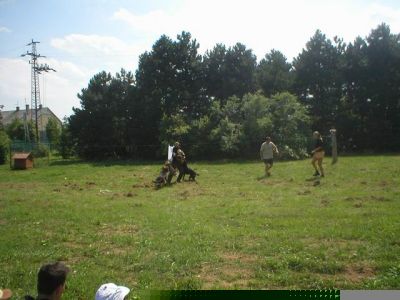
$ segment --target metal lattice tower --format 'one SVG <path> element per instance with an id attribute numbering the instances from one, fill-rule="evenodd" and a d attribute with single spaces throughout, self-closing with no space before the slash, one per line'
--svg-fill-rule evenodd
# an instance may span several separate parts
<path id="1" fill-rule="evenodd" d="M 37 53 L 36 44 L 41 43 L 37 41 L 32 40 L 32 41 L 26 45 L 32 47 L 31 52 L 27 51 L 26 53 L 21 55 L 21 57 L 30 56 L 31 58 L 29 62 L 31 65 L 31 108 L 34 109 L 34 113 L 31 114 L 31 119 L 35 125 L 36 141 L 39 142 L 39 128 L 38 111 L 41 103 L 40 99 L 39 76 L 40 72 L 56 71 L 51 68 L 46 64 L 38 65 L 38 58 L 45 57 Z"/>

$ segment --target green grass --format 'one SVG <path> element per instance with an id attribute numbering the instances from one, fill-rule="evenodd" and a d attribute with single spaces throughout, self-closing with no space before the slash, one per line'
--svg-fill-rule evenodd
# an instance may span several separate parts
<path id="1" fill-rule="evenodd" d="M 283 162 L 274 165 L 272 178 L 261 178 L 264 166 L 259 162 L 191 163 L 200 174 L 198 184 L 187 182 L 156 190 L 151 187 L 151 182 L 159 172 L 160 164 L 119 163 L 97 164 L 77 162 L 58 163 L 26 171 L 11 171 L 7 165 L 0 167 L 0 286 L 13 289 L 17 296 L 35 292 L 37 269 L 46 261 L 63 260 L 72 268 L 65 299 L 92 299 L 97 289 L 102 283 L 113 282 L 131 287 L 135 294 L 147 289 L 400 289 L 400 156 L 382 156 L 344 157 L 333 167 L 326 161 L 326 176 L 317 186 L 310 177 L 313 172 L 309 161 Z"/>

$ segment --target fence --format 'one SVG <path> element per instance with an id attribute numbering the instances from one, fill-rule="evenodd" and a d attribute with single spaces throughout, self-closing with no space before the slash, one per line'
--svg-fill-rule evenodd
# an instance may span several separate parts
<path id="1" fill-rule="evenodd" d="M 32 152 L 34 159 L 34 166 L 37 167 L 43 165 L 49 165 L 51 160 L 55 156 L 51 154 L 57 149 L 51 143 L 45 142 L 35 143 L 37 142 L 27 142 L 18 140 L 11 141 L 9 150 L 10 168 L 12 168 L 12 157 L 14 153 L 20 152 L 27 153 Z"/>

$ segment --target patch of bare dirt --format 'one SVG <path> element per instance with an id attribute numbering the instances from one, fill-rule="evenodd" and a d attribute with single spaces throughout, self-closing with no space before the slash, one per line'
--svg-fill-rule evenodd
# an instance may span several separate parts
<path id="1" fill-rule="evenodd" d="M 363 197 L 359 196 L 347 197 L 343 199 L 346 201 L 357 201 L 356 205 L 353 206 L 357 207 L 361 207 L 362 206 L 362 202 L 365 202 L 370 200 L 374 201 L 383 202 L 391 201 L 390 199 L 383 196 L 379 196 L 372 195 L 368 196 Z"/>
<path id="2" fill-rule="evenodd" d="M 184 185 L 177 194 L 178 198 L 182 200 L 189 200 L 194 198 L 197 196 L 205 195 L 204 194 L 204 192 L 200 186 L 195 184 L 195 185 L 190 184 L 190 186 Z"/>
<path id="3" fill-rule="evenodd" d="M 370 266 L 363 264 L 359 265 L 355 264 L 347 265 L 344 271 L 343 274 L 346 280 L 353 282 L 360 282 L 364 280 L 375 276 L 376 274 L 375 270 Z"/>
<path id="4" fill-rule="evenodd" d="M 247 288 L 254 272 L 252 266 L 257 265 L 258 260 L 258 256 L 237 252 L 224 252 L 219 255 L 221 262 L 217 264 L 213 265 L 209 263 L 204 263 L 197 277 L 201 280 L 203 284 L 202 289 L 209 289 L 217 287 L 225 289 L 234 288 Z"/>
<path id="5" fill-rule="evenodd" d="M 233 262 L 238 262 L 250 263 L 254 263 L 258 261 L 258 257 L 256 255 L 252 255 L 238 252 L 224 252 L 219 255 L 224 261 Z"/>
<path id="6" fill-rule="evenodd" d="M 307 195 L 311 194 L 311 191 L 309 190 L 303 190 L 305 191 L 300 191 L 296 194 L 299 195 Z"/>
<path id="7" fill-rule="evenodd" d="M 309 238 L 305 238 L 300 240 L 308 247 L 314 249 L 323 247 L 326 248 L 334 250 L 345 249 L 355 249 L 361 246 L 363 242 L 364 241 L 356 240 L 332 239 L 323 239 Z"/>
<path id="8" fill-rule="evenodd" d="M 328 206 L 329 206 L 330 202 L 328 199 L 322 199 L 321 201 L 321 205 L 325 207 Z"/>
<path id="9" fill-rule="evenodd" d="M 137 225 L 133 224 L 123 224 L 115 226 L 107 224 L 102 224 L 98 230 L 98 232 L 102 235 L 110 236 L 115 235 L 123 236 L 124 235 L 134 235 L 138 233 L 139 229 Z"/>
<path id="10" fill-rule="evenodd" d="M 133 188 L 150 188 L 153 186 L 149 183 L 135 183 L 137 184 L 133 184 L 132 187 Z"/>
<path id="11" fill-rule="evenodd" d="M 222 289 L 239 288 L 243 289 L 248 287 L 248 284 L 252 274 L 249 270 L 232 266 L 214 267 L 210 265 L 206 265 L 201 268 L 201 272 L 197 276 L 202 282 L 202 289 L 212 289 L 217 287 Z"/>

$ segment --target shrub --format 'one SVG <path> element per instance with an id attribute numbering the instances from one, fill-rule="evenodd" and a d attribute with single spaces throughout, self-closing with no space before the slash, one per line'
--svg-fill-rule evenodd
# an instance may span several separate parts
<path id="1" fill-rule="evenodd" d="M 32 153 L 35 158 L 42 157 L 47 157 L 49 154 L 49 148 L 46 146 L 42 144 L 40 144 L 34 149 L 33 149 Z"/>
<path id="2" fill-rule="evenodd" d="M 4 165 L 7 160 L 7 156 L 9 152 L 9 139 L 7 135 L 4 131 L 0 131 L 0 165 Z"/>

